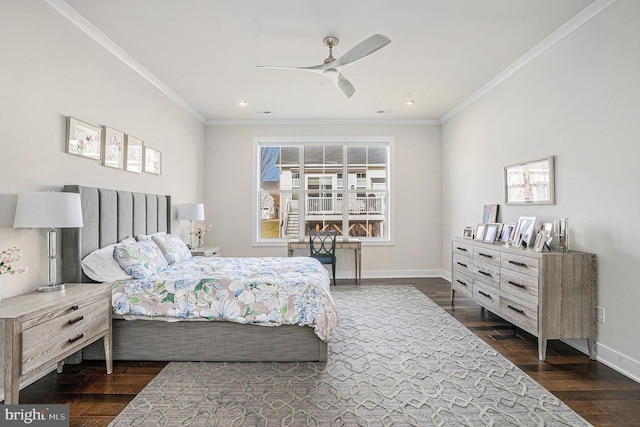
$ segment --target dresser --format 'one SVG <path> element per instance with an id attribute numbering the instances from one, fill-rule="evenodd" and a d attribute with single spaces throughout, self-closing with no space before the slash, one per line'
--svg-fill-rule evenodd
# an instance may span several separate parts
<path id="1" fill-rule="evenodd" d="M 453 304 L 456 292 L 470 298 L 483 307 L 538 338 L 539 359 L 545 361 L 547 340 L 576 338 L 587 340 L 590 358 L 595 360 L 596 318 L 596 255 L 588 253 L 571 251 L 567 253 L 557 252 L 536 252 L 532 250 L 485 243 L 469 239 L 455 238 L 452 242 L 452 262 L 451 299 Z"/>
<path id="2" fill-rule="evenodd" d="M 100 338 L 104 341 L 107 374 L 112 373 L 111 330 L 111 286 L 107 284 L 66 284 L 66 289 L 54 292 L 34 292 L 6 299 L 0 302 L 0 339 L 2 343 L 0 350 L 1 369 L 0 378 L 4 386 L 5 404 L 17 404 L 18 400 L 20 383 L 41 374 L 57 363 L 58 372 L 61 372 L 64 359 Z"/>

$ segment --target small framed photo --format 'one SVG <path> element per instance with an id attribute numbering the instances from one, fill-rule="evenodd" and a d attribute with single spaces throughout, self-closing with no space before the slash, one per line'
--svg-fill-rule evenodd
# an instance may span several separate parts
<path id="1" fill-rule="evenodd" d="M 162 155 L 159 150 L 145 146 L 144 147 L 144 172 L 147 173 L 159 175 L 161 174 Z"/>
<path id="2" fill-rule="evenodd" d="M 479 241 L 483 241 L 487 225 L 485 224 L 479 224 L 476 226 L 476 230 L 474 239 Z"/>
<path id="3" fill-rule="evenodd" d="M 531 243 L 532 237 L 534 233 L 535 229 L 536 217 L 526 217 L 522 216 L 524 217 L 520 217 L 516 227 L 513 239 L 513 245 L 517 247 L 521 246 L 528 247 Z"/>
<path id="4" fill-rule="evenodd" d="M 67 153 L 95 160 L 100 160 L 101 156 L 101 131 L 100 127 L 92 125 L 69 116 L 67 118 L 66 151 Z"/>
<path id="5" fill-rule="evenodd" d="M 489 205 L 484 205 L 483 214 L 483 218 L 482 222 L 486 224 L 491 223 L 497 223 L 498 219 L 498 215 L 499 205 L 497 204 L 487 204 Z"/>
<path id="6" fill-rule="evenodd" d="M 125 166 L 125 170 L 136 173 L 142 173 L 143 167 L 143 141 L 140 139 L 127 134 L 125 136 L 125 157 L 124 162 Z"/>
<path id="7" fill-rule="evenodd" d="M 498 240 L 502 242 L 507 243 L 513 240 L 513 237 L 516 226 L 516 223 L 508 222 L 504 223 L 502 223 L 502 228 Z"/>
<path id="8" fill-rule="evenodd" d="M 496 239 L 498 236 L 498 231 L 500 227 L 500 224 L 496 223 L 489 223 L 491 224 L 486 224 L 485 233 L 483 240 L 483 242 L 493 244 Z"/>
<path id="9" fill-rule="evenodd" d="M 465 227 L 463 230 L 462 237 L 466 239 L 473 239 L 473 228 L 471 227 Z"/>
<path id="10" fill-rule="evenodd" d="M 102 159 L 102 164 L 105 166 L 120 169 L 124 169 L 124 133 L 115 129 L 105 126 L 104 127 L 103 136 Z"/>

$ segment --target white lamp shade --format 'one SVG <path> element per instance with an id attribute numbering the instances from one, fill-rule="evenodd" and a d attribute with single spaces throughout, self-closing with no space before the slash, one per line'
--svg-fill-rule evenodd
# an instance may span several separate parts
<path id="1" fill-rule="evenodd" d="M 26 192 L 18 194 L 14 223 L 14 228 L 70 228 L 83 226 L 82 212 L 80 195 L 76 193 L 56 192 Z"/>
<path id="2" fill-rule="evenodd" d="M 200 221 L 205 219 L 204 212 L 204 208 L 203 204 L 199 203 L 185 203 L 183 204 L 179 204 L 178 211 L 178 219 L 181 220 Z"/>

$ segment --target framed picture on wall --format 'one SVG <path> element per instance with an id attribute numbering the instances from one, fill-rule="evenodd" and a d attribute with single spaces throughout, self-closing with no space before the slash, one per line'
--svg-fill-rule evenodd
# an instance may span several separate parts
<path id="1" fill-rule="evenodd" d="M 136 173 L 142 173 L 143 167 L 143 141 L 140 139 L 127 134 L 125 136 L 125 170 Z"/>
<path id="2" fill-rule="evenodd" d="M 95 160 L 101 159 L 101 128 L 69 116 L 67 118 L 66 151 L 67 153 Z"/>
<path id="3" fill-rule="evenodd" d="M 124 169 L 124 133 L 115 129 L 105 126 L 104 127 L 103 133 L 102 164 L 105 166 L 118 169 Z"/>
<path id="4" fill-rule="evenodd" d="M 144 146 L 144 172 L 157 175 L 161 174 L 162 155 L 160 151 L 156 149 L 150 147 Z"/>

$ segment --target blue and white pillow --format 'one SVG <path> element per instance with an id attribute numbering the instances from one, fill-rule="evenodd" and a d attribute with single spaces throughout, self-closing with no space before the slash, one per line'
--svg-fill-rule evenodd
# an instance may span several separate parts
<path id="1" fill-rule="evenodd" d="M 171 234 L 165 234 L 161 235 L 152 235 L 152 239 L 158 246 L 170 265 L 179 262 L 186 260 L 192 257 L 191 253 L 187 246 L 178 236 Z"/>
<path id="2" fill-rule="evenodd" d="M 117 246 L 114 251 L 114 257 L 122 269 L 128 274 L 137 279 L 143 279 L 151 276 L 167 268 L 168 264 L 159 247 L 151 240 L 144 240 L 128 245 Z"/>

